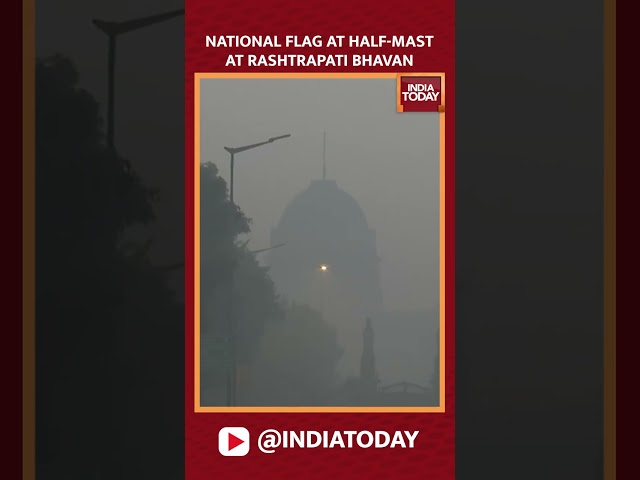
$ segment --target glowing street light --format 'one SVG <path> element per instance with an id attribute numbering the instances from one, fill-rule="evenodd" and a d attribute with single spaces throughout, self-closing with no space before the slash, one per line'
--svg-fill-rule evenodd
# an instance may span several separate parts
<path id="1" fill-rule="evenodd" d="M 324 264 L 323 263 L 320 267 L 320 270 L 323 271 L 323 272 L 328 270 L 328 266 Z"/>

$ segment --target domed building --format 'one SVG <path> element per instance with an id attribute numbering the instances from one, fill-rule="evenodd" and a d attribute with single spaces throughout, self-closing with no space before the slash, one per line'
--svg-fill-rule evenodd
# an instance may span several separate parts
<path id="1" fill-rule="evenodd" d="M 286 300 L 307 304 L 319 310 L 327 321 L 336 329 L 340 343 L 344 350 L 342 368 L 346 376 L 358 373 L 362 344 L 362 325 L 364 317 L 375 317 L 382 309 L 382 294 L 379 275 L 379 259 L 377 253 L 375 232 L 369 226 L 364 213 L 354 198 L 339 187 L 336 181 L 327 179 L 325 165 L 323 157 L 323 175 L 321 180 L 313 180 L 306 189 L 294 197 L 284 211 L 278 224 L 271 232 L 271 245 L 286 244 L 283 248 L 271 250 L 269 259 L 270 273 L 278 291 Z"/>

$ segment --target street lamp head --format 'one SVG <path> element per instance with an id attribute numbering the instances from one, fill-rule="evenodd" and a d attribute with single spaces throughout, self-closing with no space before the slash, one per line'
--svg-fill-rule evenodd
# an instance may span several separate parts
<path id="1" fill-rule="evenodd" d="M 287 138 L 292 136 L 290 134 L 286 134 L 286 135 L 279 136 L 270 138 L 268 141 L 271 143 L 272 143 L 277 140 Z"/>
<path id="2" fill-rule="evenodd" d="M 184 9 L 180 9 L 160 14 L 130 20 L 121 22 L 111 22 L 95 19 L 92 21 L 95 26 L 109 36 L 114 36 L 126 33 L 147 27 L 179 16 L 183 16 L 185 11 Z"/>
<path id="3" fill-rule="evenodd" d="M 285 243 L 281 243 L 274 246 L 257 250 L 249 251 L 249 253 L 256 254 L 268 251 L 285 246 Z"/>
<path id="4" fill-rule="evenodd" d="M 91 21 L 96 27 L 104 33 L 109 36 L 113 36 L 118 35 L 121 31 L 121 25 L 116 22 L 111 22 L 95 19 Z"/>
<path id="5" fill-rule="evenodd" d="M 285 138 L 292 136 L 288 134 L 276 137 L 272 137 L 265 141 L 258 143 L 244 146 L 240 147 L 224 147 L 224 149 L 232 155 L 252 149 L 256 148 L 260 146 L 272 143 L 277 140 Z"/>
<path id="6" fill-rule="evenodd" d="M 320 270 L 324 272 L 328 270 L 328 266 L 326 264 L 323 264 L 320 266 Z"/>

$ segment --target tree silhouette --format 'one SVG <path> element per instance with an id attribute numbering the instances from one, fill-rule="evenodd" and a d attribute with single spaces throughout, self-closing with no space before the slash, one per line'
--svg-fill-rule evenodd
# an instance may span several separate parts
<path id="1" fill-rule="evenodd" d="M 38 473 L 40 479 L 135 478 L 157 478 L 161 472 L 181 472 L 180 441 L 182 434 L 181 416 L 162 419 L 162 414 L 178 409 L 182 399 L 181 365 L 183 360 L 179 339 L 183 330 L 181 309 L 173 300 L 157 270 L 150 265 L 141 246 L 134 245 L 126 248 L 123 240 L 127 227 L 150 222 L 154 219 L 152 203 L 154 192 L 145 187 L 126 159 L 104 146 L 102 122 L 97 102 L 90 94 L 78 87 L 78 76 L 71 62 L 63 57 L 57 56 L 36 61 L 36 220 L 37 242 L 36 246 L 37 450 Z M 147 365 L 135 364 L 140 358 L 149 361 Z M 151 415 L 157 423 L 144 421 Z M 132 450 L 127 441 L 134 442 L 136 451 Z M 147 395 L 141 404 L 143 390 Z"/>
<path id="2" fill-rule="evenodd" d="M 203 333 L 214 332 L 219 334 L 225 327 L 225 314 L 223 302 L 229 293 L 227 290 L 230 271 L 237 265 L 240 251 L 237 241 L 238 235 L 250 232 L 249 221 L 238 207 L 230 202 L 225 181 L 219 176 L 217 167 L 212 163 L 201 165 L 200 178 L 200 254 L 201 262 L 200 269 L 201 309 Z"/>
<path id="3" fill-rule="evenodd" d="M 319 313 L 305 306 L 295 305 L 284 307 L 277 296 L 267 268 L 260 266 L 255 257 L 238 238 L 249 232 L 251 223 L 238 206 L 230 202 L 226 182 L 219 176 L 217 167 L 211 163 L 201 165 L 200 176 L 201 200 L 200 204 L 201 264 L 201 383 L 203 404 L 216 405 L 224 403 L 225 383 L 224 343 L 219 340 L 227 335 L 227 304 L 229 296 L 228 281 L 231 268 L 234 275 L 234 319 L 236 326 L 237 363 L 240 371 L 239 404 L 312 405 L 328 402 L 336 383 L 336 365 L 341 353 L 337 343 L 336 333 L 327 326 Z"/>
<path id="4" fill-rule="evenodd" d="M 230 203 L 226 181 L 218 175 L 218 169 L 214 163 L 201 165 L 200 176 L 201 199 L 200 203 L 201 309 L 201 387 L 203 391 L 202 399 L 204 404 L 215 404 L 223 401 L 221 389 L 224 385 L 225 372 L 223 344 L 220 339 L 227 336 L 228 300 L 231 293 L 229 289 L 229 277 L 232 270 L 234 275 L 233 298 L 233 317 L 236 324 L 236 361 L 240 366 L 250 364 L 256 355 L 265 324 L 283 318 L 273 284 L 266 268 L 260 266 L 253 254 L 247 250 L 246 243 L 239 242 L 239 235 L 250 233 L 250 221 L 237 205 Z M 211 393 L 212 389 L 218 389 L 217 394 Z"/>
<path id="5" fill-rule="evenodd" d="M 338 385 L 337 364 L 342 354 L 335 330 L 329 327 L 319 312 L 305 305 L 294 304 L 287 307 L 285 320 L 267 325 L 264 336 L 261 341 L 260 350 L 252 370 L 248 396 L 255 405 L 281 405 L 307 406 L 328 405 L 333 401 Z"/>

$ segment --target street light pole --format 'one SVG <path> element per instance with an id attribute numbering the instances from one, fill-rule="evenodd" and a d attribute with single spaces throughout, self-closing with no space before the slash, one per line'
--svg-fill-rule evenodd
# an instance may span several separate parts
<path id="1" fill-rule="evenodd" d="M 115 64 L 117 40 L 116 34 L 108 34 L 108 84 L 107 107 L 107 129 L 106 136 L 107 146 L 110 150 L 114 150 L 114 141 L 115 103 Z"/>
<path id="2" fill-rule="evenodd" d="M 234 315 L 234 284 L 235 280 L 234 271 L 234 264 L 229 271 L 229 289 L 227 311 L 228 309 L 228 328 L 229 354 L 227 374 L 227 406 L 233 406 L 237 404 L 236 397 L 237 378 L 236 370 L 237 366 L 236 357 L 236 327 Z M 290 137 L 292 135 L 289 134 L 271 138 L 266 141 L 240 147 L 223 147 L 230 155 L 230 182 L 229 186 L 230 202 L 234 205 L 234 168 L 235 154 L 261 146 L 275 142 L 277 140 Z"/>
<path id="3" fill-rule="evenodd" d="M 114 149 L 115 123 L 115 74 L 116 54 L 117 36 L 137 30 L 180 16 L 184 15 L 185 10 L 181 9 L 164 13 L 122 22 L 112 22 L 95 19 L 92 22 L 98 29 L 107 35 L 108 39 L 108 62 L 107 113 L 107 124 L 106 140 L 108 149 Z"/>
<path id="4" fill-rule="evenodd" d="M 230 155 L 230 201 L 233 206 L 234 203 L 234 162 L 235 152 L 231 150 Z"/>

